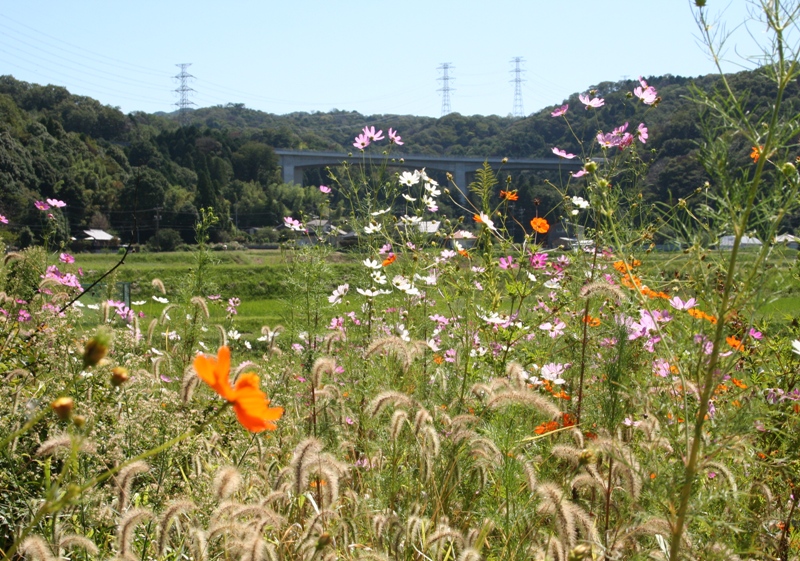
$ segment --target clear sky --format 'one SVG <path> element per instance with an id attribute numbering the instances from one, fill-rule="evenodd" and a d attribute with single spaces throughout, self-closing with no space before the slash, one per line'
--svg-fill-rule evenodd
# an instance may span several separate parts
<path id="1" fill-rule="evenodd" d="M 332 0 L 192 0 L 6 0 L 0 3 L 0 72 L 28 82 L 59 85 L 127 111 L 174 111 L 177 100 L 177 63 L 191 63 L 190 100 L 200 107 L 232 103 L 278 114 L 300 111 L 354 110 L 364 114 L 410 114 L 440 117 L 442 104 L 440 64 L 451 63 L 451 110 L 467 115 L 511 114 L 514 100 L 513 57 L 523 57 L 523 105 L 525 114 L 562 102 L 566 97 L 600 82 L 662 74 L 697 76 L 715 71 L 698 38 L 692 3 L 687 0 L 476 0 L 365 0 L 360 2 Z M 708 0 L 709 14 L 720 15 L 727 31 L 734 31 L 726 51 L 729 72 L 755 66 L 744 57 L 755 54 L 754 39 L 764 32 L 760 23 L 739 26 L 748 16 L 747 0 Z"/>

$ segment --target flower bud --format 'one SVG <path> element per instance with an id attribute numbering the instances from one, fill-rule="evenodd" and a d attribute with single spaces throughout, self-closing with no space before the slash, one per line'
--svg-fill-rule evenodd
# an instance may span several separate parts
<path id="1" fill-rule="evenodd" d="M 129 378 L 129 374 L 127 369 L 120 366 L 115 366 L 111 371 L 112 375 L 111 378 L 111 382 L 114 387 L 120 386 L 126 382 Z"/>
<path id="2" fill-rule="evenodd" d="M 83 358 L 84 367 L 89 367 L 97 365 L 105 356 L 111 342 L 111 333 L 108 329 L 102 328 L 97 331 L 94 337 L 87 342 L 84 349 Z"/>
<path id="3" fill-rule="evenodd" d="M 786 162 L 781 166 L 781 170 L 786 176 L 794 175 L 797 173 L 797 169 L 796 169 L 795 165 L 790 162 Z"/>
<path id="4" fill-rule="evenodd" d="M 59 397 L 51 403 L 51 407 L 61 421 L 65 421 L 70 418 L 74 403 L 72 397 Z"/>
<path id="5" fill-rule="evenodd" d="M 74 415 L 72 419 L 74 425 L 78 428 L 83 428 L 86 422 L 86 417 L 82 415 Z"/>
<path id="6" fill-rule="evenodd" d="M 579 464 L 582 466 L 588 465 L 594 463 L 596 460 L 596 454 L 593 450 L 589 449 L 585 449 L 580 452 L 579 459 Z"/>
<path id="7" fill-rule="evenodd" d="M 588 173 L 594 173 L 597 171 L 597 167 L 598 167 L 596 162 L 589 160 L 591 161 L 587 161 L 584 165 L 584 170 Z"/>
<path id="8" fill-rule="evenodd" d="M 588 544 L 579 544 L 570 551 L 568 555 L 568 561 L 581 561 L 591 556 L 592 552 L 592 547 Z"/>

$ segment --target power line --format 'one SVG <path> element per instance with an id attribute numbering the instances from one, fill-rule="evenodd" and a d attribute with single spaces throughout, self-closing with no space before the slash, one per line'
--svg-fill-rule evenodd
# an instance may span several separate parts
<path id="1" fill-rule="evenodd" d="M 521 118 L 525 116 L 523 107 L 522 88 L 522 84 L 524 81 L 521 76 L 523 71 L 521 65 L 524 60 L 520 57 L 514 57 L 510 62 L 515 63 L 515 68 L 510 71 L 516 74 L 513 80 L 511 80 L 515 85 L 515 91 L 512 115 L 516 118 Z"/>
<path id="2" fill-rule="evenodd" d="M 450 69 L 455 68 L 451 63 L 443 63 L 436 69 L 442 71 L 443 75 L 436 80 L 442 81 L 442 87 L 436 91 L 442 91 L 442 107 L 441 116 L 443 117 L 452 112 L 451 109 L 450 92 L 455 90 L 449 86 L 449 81 L 454 79 L 448 73 Z"/>

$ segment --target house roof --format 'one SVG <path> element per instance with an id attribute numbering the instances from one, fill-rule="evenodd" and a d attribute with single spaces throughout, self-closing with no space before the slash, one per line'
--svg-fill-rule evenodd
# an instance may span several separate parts
<path id="1" fill-rule="evenodd" d="M 88 240 L 103 241 L 109 241 L 113 240 L 114 236 L 108 233 L 103 230 L 97 229 L 91 229 L 87 230 L 84 230 L 84 234 L 86 234 Z"/>

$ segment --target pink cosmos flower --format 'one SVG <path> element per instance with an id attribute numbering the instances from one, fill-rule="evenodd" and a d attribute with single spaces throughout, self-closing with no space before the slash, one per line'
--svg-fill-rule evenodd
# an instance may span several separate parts
<path id="1" fill-rule="evenodd" d="M 284 217 L 284 225 L 294 231 L 305 232 L 306 230 L 300 221 L 292 218 L 293 217 Z"/>
<path id="2" fill-rule="evenodd" d="M 384 138 L 382 129 L 376 132 L 374 126 L 370 127 L 365 126 L 363 129 L 363 134 L 371 141 L 378 141 Z"/>
<path id="3" fill-rule="evenodd" d="M 571 172 L 570 175 L 574 178 L 579 178 L 587 174 L 588 172 L 584 169 L 574 173 Z"/>
<path id="4" fill-rule="evenodd" d="M 621 150 L 626 148 L 632 144 L 634 139 L 633 135 L 627 132 L 623 134 L 618 143 L 617 146 Z"/>
<path id="5" fill-rule="evenodd" d="M 645 144 L 649 136 L 648 134 L 648 130 L 644 123 L 640 123 L 637 128 L 637 136 L 639 141 Z"/>
<path id="6" fill-rule="evenodd" d="M 322 193 L 327 194 L 331 193 L 331 188 L 327 186 L 323 185 L 321 185 L 320 184 L 319 189 Z"/>
<path id="7" fill-rule="evenodd" d="M 59 256 L 59 260 L 64 263 L 70 264 L 75 262 L 75 261 L 74 257 L 67 253 L 61 253 Z"/>
<path id="8" fill-rule="evenodd" d="M 51 207 L 56 208 L 62 208 L 66 206 L 67 206 L 66 203 L 60 200 L 47 198 L 47 202 Z"/>
<path id="9" fill-rule="evenodd" d="M 551 112 L 551 116 L 553 117 L 557 117 L 562 116 L 568 111 L 569 106 L 570 105 L 566 104 L 562 106 Z"/>
<path id="10" fill-rule="evenodd" d="M 547 260 L 548 259 L 547 254 L 539 253 L 529 255 L 529 260 L 530 266 L 535 269 L 542 269 L 546 268 Z"/>
<path id="11" fill-rule="evenodd" d="M 554 324 L 549 322 L 545 322 L 538 326 L 540 330 L 546 331 L 551 338 L 556 338 L 563 334 L 566 327 L 566 324 L 559 319 L 556 319 Z"/>
<path id="12" fill-rule="evenodd" d="M 363 133 L 356 137 L 353 146 L 357 148 L 362 150 L 366 148 L 370 143 L 370 139 Z"/>
<path id="13" fill-rule="evenodd" d="M 38 210 L 45 211 L 49 210 L 50 206 L 46 203 L 42 201 L 35 201 L 35 206 Z"/>
<path id="14" fill-rule="evenodd" d="M 640 76 L 639 79 L 641 86 L 634 89 L 633 93 L 638 98 L 646 105 L 653 105 L 657 101 L 658 95 L 654 87 L 648 86 L 646 81 Z"/>
<path id="15" fill-rule="evenodd" d="M 552 152 L 556 155 L 562 158 L 569 159 L 575 158 L 575 154 L 568 153 L 564 150 L 562 150 L 556 147 L 552 147 Z"/>
<path id="16" fill-rule="evenodd" d="M 513 256 L 509 256 L 507 257 L 501 257 L 499 260 L 499 264 L 500 268 L 506 270 L 510 268 L 518 268 L 518 265 L 513 263 Z"/>
<path id="17" fill-rule="evenodd" d="M 590 99 L 588 95 L 584 94 L 579 94 L 579 100 L 584 104 L 586 109 L 593 108 L 598 108 L 604 106 L 604 99 L 595 97 L 595 98 Z"/>
<path id="18" fill-rule="evenodd" d="M 688 310 L 696 306 L 697 302 L 695 298 L 691 298 L 684 302 L 680 297 L 676 296 L 668 301 L 671 306 L 675 309 L 680 310 Z"/>
<path id="19" fill-rule="evenodd" d="M 399 146 L 404 144 L 401 139 L 400 135 L 395 130 L 394 132 L 392 128 L 389 128 L 389 138 L 390 142 Z"/>
<path id="20" fill-rule="evenodd" d="M 0 214 L 0 223 L 6 224 L 10 223 L 9 222 L 5 215 Z"/>

